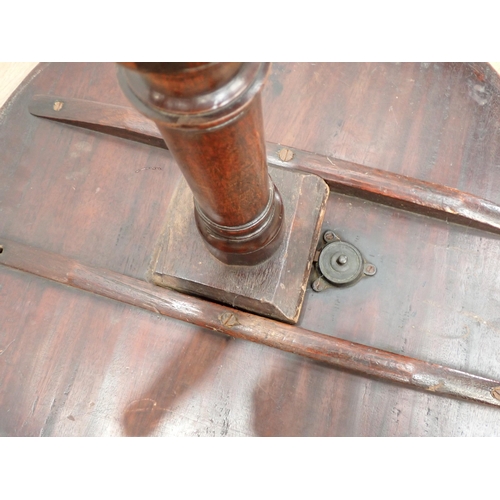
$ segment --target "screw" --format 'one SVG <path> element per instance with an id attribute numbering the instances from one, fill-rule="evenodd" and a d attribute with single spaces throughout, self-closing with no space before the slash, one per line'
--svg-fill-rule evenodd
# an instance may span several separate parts
<path id="1" fill-rule="evenodd" d="M 281 161 L 282 160 L 283 162 L 287 162 L 290 161 L 294 156 L 294 152 L 289 149 L 286 148 L 282 148 L 279 152 L 278 154 Z"/>
<path id="2" fill-rule="evenodd" d="M 375 266 L 372 264 L 366 264 L 364 268 L 364 274 L 370 276 L 371 276 L 375 275 L 377 270 Z"/>
<path id="3" fill-rule="evenodd" d="M 322 278 L 318 278 L 313 282 L 311 286 L 314 291 L 316 292 L 320 292 L 326 289 L 327 287 L 327 285 Z"/>
<path id="4" fill-rule="evenodd" d="M 336 262 L 340 265 L 344 265 L 346 264 L 348 260 L 347 256 L 343 255 L 341 255 L 337 258 Z"/>
<path id="5" fill-rule="evenodd" d="M 324 240 L 328 243 L 334 241 L 335 237 L 335 234 L 332 232 L 334 231 L 326 231 L 323 236 Z"/>
<path id="6" fill-rule="evenodd" d="M 227 327 L 232 327 L 240 324 L 235 314 L 231 313 L 224 313 L 219 316 L 219 320 L 221 324 Z"/>
<path id="7" fill-rule="evenodd" d="M 491 394 L 495 399 L 500 400 L 500 387 L 495 387 L 491 390 Z"/>

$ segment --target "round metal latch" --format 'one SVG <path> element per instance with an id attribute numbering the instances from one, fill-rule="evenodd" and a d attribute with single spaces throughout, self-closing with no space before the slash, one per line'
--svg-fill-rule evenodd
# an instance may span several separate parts
<path id="1" fill-rule="evenodd" d="M 340 241 L 335 241 L 325 246 L 320 255 L 318 263 L 321 274 L 329 281 L 337 286 L 345 286 L 354 283 L 362 277 L 364 269 L 364 261 L 359 251 L 352 245 L 348 243 Z"/>
<path id="2" fill-rule="evenodd" d="M 319 292 L 332 287 L 344 287 L 356 284 L 363 276 L 372 276 L 376 274 L 377 270 L 374 264 L 366 262 L 359 250 L 351 244 L 341 240 L 333 231 L 327 230 L 323 235 L 323 244 L 320 243 L 314 258 L 315 270 L 311 286 L 314 291 Z"/>

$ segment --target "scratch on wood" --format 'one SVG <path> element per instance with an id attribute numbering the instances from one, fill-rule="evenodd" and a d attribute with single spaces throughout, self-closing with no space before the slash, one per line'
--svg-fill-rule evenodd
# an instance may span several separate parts
<path id="1" fill-rule="evenodd" d="M 37 396 L 32 406 L 31 412 L 31 416 L 33 416 L 39 399 L 39 396 Z"/>
<path id="2" fill-rule="evenodd" d="M 177 417 L 181 417 L 198 424 L 202 424 L 207 423 L 204 419 L 193 418 L 181 412 L 175 408 L 174 409 L 165 407 L 158 406 L 157 401 L 153 399 L 149 398 L 141 398 L 133 401 L 127 405 L 127 409 L 125 410 L 125 414 L 132 413 L 148 412 L 155 411 L 159 411 L 170 414 Z M 142 403 L 142 402 L 151 403 L 143 407 L 135 408 L 131 408 L 132 405 L 136 405 Z M 215 424 L 218 425 L 220 428 L 220 424 Z"/>
<path id="3" fill-rule="evenodd" d="M 13 339 L 4 349 L 0 350 L 0 356 L 8 349 L 13 342 L 15 342 L 16 339 Z"/>
<path id="4" fill-rule="evenodd" d="M 442 307 L 442 305 L 432 300 L 422 300 L 422 303 L 427 304 L 433 307 L 440 308 Z"/>
<path id="5" fill-rule="evenodd" d="M 497 328 L 493 326 L 487 321 L 481 317 L 477 315 L 467 311 L 460 311 L 460 315 L 461 314 L 474 320 L 492 330 L 500 333 L 500 329 Z"/>
<path id="6" fill-rule="evenodd" d="M 159 408 L 161 407 L 156 408 L 157 406 L 157 401 L 150 398 L 142 398 L 144 399 L 140 399 L 132 401 L 128 406 L 129 408 L 125 409 L 125 413 L 129 413 L 148 412 L 154 409 L 158 410 L 162 410 L 165 411 L 169 409 L 165 408 Z M 131 406 L 141 402 L 145 402 L 152 403 L 152 405 L 136 408 L 130 408 Z"/>
<path id="7" fill-rule="evenodd" d="M 389 108 L 389 112 L 390 111 L 392 112 L 392 116 L 393 116 L 397 126 L 398 125 L 399 125 L 396 117 L 394 111 L 392 104 Z"/>

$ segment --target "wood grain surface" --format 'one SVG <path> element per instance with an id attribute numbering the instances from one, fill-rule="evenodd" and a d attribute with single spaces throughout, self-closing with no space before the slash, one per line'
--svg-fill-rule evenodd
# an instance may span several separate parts
<path id="1" fill-rule="evenodd" d="M 9 268 L 18 270 L 159 314 L 228 335 L 236 339 L 242 339 L 296 354 L 338 368 L 342 368 L 365 375 L 442 395 L 450 396 L 500 407 L 500 381 L 488 379 L 394 353 L 387 352 L 328 335 L 324 335 L 269 319 L 257 314 L 246 313 L 235 308 L 165 288 L 104 269 L 93 268 L 63 256 L 0 238 L 0 264 Z"/>
<path id="2" fill-rule="evenodd" d="M 188 436 L 500 436 L 498 409 L 416 391 L 330 367 L 264 346 L 228 338 L 220 334 L 14 270 L 0 268 L 0 436 L 101 436 L 124 435 Z M 48 94 L 128 105 L 117 84 L 114 64 L 42 64 L 4 106 L 0 120 L 0 233 L 4 237 L 143 280 L 179 175 L 168 151 L 33 117 L 26 108 L 34 94 Z M 462 64 L 360 64 L 275 64 L 262 94 L 266 140 L 460 189 L 500 203 L 500 156 L 498 137 L 500 109 L 498 75 Z M 500 378 L 500 254 L 499 237 L 476 229 L 465 228 L 336 193 L 330 195 L 324 225 L 357 247 L 379 269 L 376 276 L 353 287 L 316 294 L 308 289 L 299 325 L 303 328 L 495 379 Z"/>
<path id="3" fill-rule="evenodd" d="M 439 184 L 432 183 L 387 171 L 321 155 L 274 143 L 266 142 L 268 164 L 295 171 L 311 173 L 323 179 L 333 191 L 421 214 L 495 233 L 500 233 L 500 205 L 471 194 Z M 114 136 L 125 138 L 169 150 L 154 122 L 133 109 L 85 100 L 66 98 L 50 95 L 35 95 L 28 108 L 31 114 Z"/>

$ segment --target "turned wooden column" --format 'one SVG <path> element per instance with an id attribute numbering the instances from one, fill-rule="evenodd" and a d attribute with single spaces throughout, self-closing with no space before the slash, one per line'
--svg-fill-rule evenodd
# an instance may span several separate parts
<path id="1" fill-rule="evenodd" d="M 260 91 L 269 69 L 269 63 L 120 63 L 119 82 L 129 99 L 142 113 L 154 120 L 193 193 L 196 224 L 211 253 L 225 264 L 252 265 L 268 259 L 280 245 L 283 234 L 284 209 L 280 194 L 268 174 L 260 96 Z"/>

